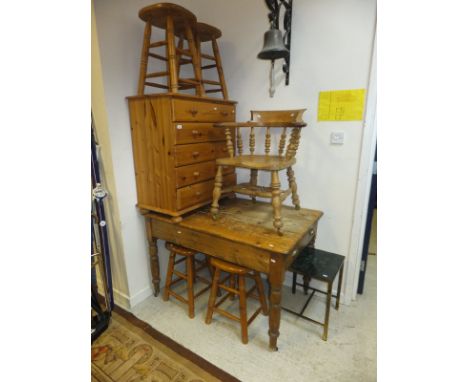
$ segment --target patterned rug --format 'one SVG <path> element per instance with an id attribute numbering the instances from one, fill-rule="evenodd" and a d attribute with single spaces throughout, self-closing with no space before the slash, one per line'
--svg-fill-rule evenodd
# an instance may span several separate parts
<path id="1" fill-rule="evenodd" d="M 121 308 L 115 307 L 109 327 L 92 345 L 92 382 L 133 382 L 140 381 L 151 382 L 162 381 L 187 382 L 238 381 L 237 379 L 188 350 Z"/>

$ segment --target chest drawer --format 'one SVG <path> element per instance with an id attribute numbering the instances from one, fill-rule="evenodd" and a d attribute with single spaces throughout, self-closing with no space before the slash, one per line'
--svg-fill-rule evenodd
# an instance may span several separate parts
<path id="1" fill-rule="evenodd" d="M 222 104 L 189 100 L 177 99 L 173 99 L 173 121 L 204 122 L 229 122 L 235 120 L 235 110 L 234 105 Z"/>
<path id="2" fill-rule="evenodd" d="M 214 144 L 214 152 L 215 158 L 222 158 L 229 157 L 229 153 L 227 147 L 226 142 L 218 142 Z"/>
<path id="3" fill-rule="evenodd" d="M 175 166 L 177 167 L 211 160 L 215 158 L 215 145 L 211 143 L 202 143 L 198 144 L 194 144 L 180 145 L 175 146 Z"/>
<path id="4" fill-rule="evenodd" d="M 214 128 L 212 123 L 174 123 L 175 131 L 175 136 L 176 144 L 182 144 L 225 140 L 226 138 L 224 130 L 220 128 Z"/>
<path id="5" fill-rule="evenodd" d="M 215 162 L 213 161 L 198 163 L 186 166 L 179 167 L 175 169 L 176 177 L 176 187 L 178 188 L 202 181 L 214 178 L 216 169 Z"/>
<path id="6" fill-rule="evenodd" d="M 177 192 L 177 203 L 176 201 L 177 209 L 180 210 L 204 202 L 211 200 L 214 186 L 214 180 L 209 180 L 204 182 L 198 183 L 178 189 Z M 232 173 L 224 177 L 223 182 L 223 186 L 235 185 L 236 179 L 236 174 Z"/>

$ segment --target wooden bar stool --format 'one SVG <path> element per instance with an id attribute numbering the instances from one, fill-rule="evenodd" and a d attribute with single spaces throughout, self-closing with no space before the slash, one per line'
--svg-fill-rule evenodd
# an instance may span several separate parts
<path id="1" fill-rule="evenodd" d="M 196 25 L 196 32 L 195 36 L 197 47 L 199 54 L 199 60 L 202 70 L 216 68 L 217 70 L 219 81 L 215 81 L 203 79 L 203 72 L 202 75 L 202 83 L 206 94 L 221 92 L 224 99 L 228 100 L 228 93 L 221 61 L 217 40 L 222 36 L 222 32 L 216 27 L 203 23 L 198 22 Z M 211 42 L 211 46 L 213 55 L 205 54 L 201 52 L 201 43 L 205 42 Z M 214 61 L 214 63 L 202 65 L 202 59 Z M 204 85 L 214 85 L 219 87 L 212 89 L 206 89 Z"/>
<path id="2" fill-rule="evenodd" d="M 217 259 L 212 257 L 211 264 L 215 270 L 208 306 L 205 323 L 210 325 L 214 311 L 226 317 L 241 323 L 242 343 L 248 344 L 248 332 L 247 327 L 257 316 L 261 312 L 265 315 L 269 314 L 264 294 L 264 288 L 258 271 L 252 271 L 247 268 Z M 239 295 L 239 302 L 240 318 L 218 307 L 228 298 L 234 299 L 235 295 Z M 247 319 L 247 309 L 246 300 L 248 296 L 259 300 L 261 305 L 249 319 Z M 246 291 L 245 277 L 253 279 L 256 283 L 250 290 Z M 228 292 L 216 302 L 218 288 L 224 289 Z M 220 281 L 220 277 L 221 271 L 228 273 L 227 277 Z M 257 289 L 258 296 L 251 294 Z M 229 286 L 224 284 L 229 280 Z M 237 280 L 238 289 L 236 289 L 236 282 Z"/>
<path id="3" fill-rule="evenodd" d="M 179 90 L 195 88 L 197 96 L 202 96 L 205 94 L 201 81 L 201 71 L 199 58 L 196 43 L 194 39 L 194 35 L 197 21 L 195 15 L 183 7 L 174 4 L 166 3 L 159 3 L 142 8 L 139 12 L 139 17 L 146 22 L 141 57 L 140 70 L 138 88 L 138 95 L 143 95 L 146 86 L 154 87 L 164 89 L 176 94 Z M 147 73 L 148 63 L 149 57 L 166 62 L 166 70 L 157 72 Z M 179 66 L 183 64 L 192 64 L 195 78 L 189 79 L 179 78 Z M 151 43 L 151 36 L 152 26 L 158 27 L 166 30 L 165 40 L 155 42 Z M 154 82 L 146 81 L 150 78 L 157 78 L 160 77 L 168 77 L 167 85 Z M 149 51 L 150 49 L 160 47 L 166 45 L 166 56 Z M 183 49 L 183 40 L 188 41 L 188 49 Z M 176 47 L 175 41 L 176 35 L 179 39 L 179 45 Z M 190 59 L 182 59 L 181 56 L 186 56 Z"/>
<path id="4" fill-rule="evenodd" d="M 205 261 L 201 261 L 194 258 L 197 252 L 192 250 L 172 243 L 166 242 L 166 247 L 170 252 L 169 260 L 166 278 L 165 289 L 163 295 L 163 300 L 168 301 L 170 295 L 182 302 L 188 305 L 188 314 L 190 318 L 194 318 L 194 299 L 207 291 L 211 286 L 211 281 L 197 274 L 197 272 L 207 267 L 212 273 L 207 257 Z M 171 286 L 183 280 L 187 281 L 187 290 L 188 298 L 186 299 L 172 290 L 171 291 Z M 197 279 L 209 285 L 196 294 L 194 296 L 194 283 Z M 186 272 L 185 274 L 174 269 L 175 265 L 185 260 L 186 268 Z M 179 278 L 172 280 L 174 274 Z M 176 259 L 176 256 L 183 256 L 179 259 Z M 197 263 L 201 265 L 197 268 Z"/>

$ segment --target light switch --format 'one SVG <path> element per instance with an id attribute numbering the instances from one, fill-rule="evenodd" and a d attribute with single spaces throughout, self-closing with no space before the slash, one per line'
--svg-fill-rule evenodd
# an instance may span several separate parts
<path id="1" fill-rule="evenodd" d="M 335 145 L 340 145 L 344 144 L 344 132 L 332 132 L 330 135 L 330 144 Z"/>

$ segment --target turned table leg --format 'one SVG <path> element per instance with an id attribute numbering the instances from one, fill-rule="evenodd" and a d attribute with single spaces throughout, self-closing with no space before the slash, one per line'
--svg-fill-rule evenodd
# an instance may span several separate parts
<path id="1" fill-rule="evenodd" d="M 269 281 L 270 285 L 269 306 L 269 333 L 270 341 L 269 346 L 271 350 L 276 351 L 278 350 L 277 344 L 277 340 L 279 336 L 279 330 L 281 314 L 281 306 L 282 288 L 285 271 L 283 261 L 283 257 L 280 255 L 272 254 L 270 260 L 270 264 Z"/>
<path id="2" fill-rule="evenodd" d="M 157 238 L 153 237 L 151 227 L 151 219 L 146 217 L 146 230 L 148 245 L 149 246 L 150 264 L 152 277 L 152 281 L 154 289 L 154 296 L 157 297 L 160 291 L 160 274 L 158 253 L 157 242 Z"/>

